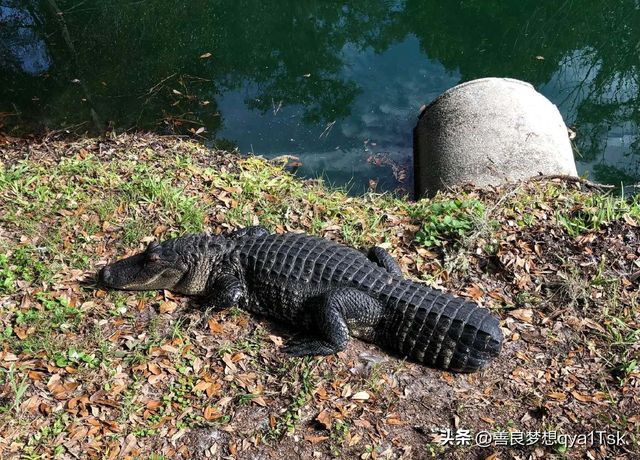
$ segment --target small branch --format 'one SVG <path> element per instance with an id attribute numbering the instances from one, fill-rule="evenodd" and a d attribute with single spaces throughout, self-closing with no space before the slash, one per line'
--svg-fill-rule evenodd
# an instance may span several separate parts
<path id="1" fill-rule="evenodd" d="M 528 179 L 528 181 L 541 181 L 559 179 L 568 182 L 580 184 L 590 189 L 594 189 L 602 191 L 610 190 L 616 188 L 613 185 L 599 184 L 577 177 L 569 175 L 559 174 L 555 174 L 553 175 L 542 175 L 533 177 Z"/>

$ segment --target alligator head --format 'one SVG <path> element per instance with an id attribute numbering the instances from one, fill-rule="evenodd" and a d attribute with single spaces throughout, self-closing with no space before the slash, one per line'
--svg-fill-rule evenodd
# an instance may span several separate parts
<path id="1" fill-rule="evenodd" d="M 183 294 L 194 295 L 204 294 L 212 274 L 219 272 L 222 267 L 222 262 L 233 245 L 232 242 L 221 236 L 197 235 L 189 235 L 184 237 L 176 238 L 160 243 L 154 241 L 150 243 L 144 252 L 118 261 L 103 267 L 98 276 L 100 283 L 106 287 L 125 290 L 153 290 L 164 289 Z"/>

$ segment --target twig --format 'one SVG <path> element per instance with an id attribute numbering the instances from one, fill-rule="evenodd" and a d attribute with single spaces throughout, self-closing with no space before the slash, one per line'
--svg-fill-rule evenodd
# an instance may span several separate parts
<path id="1" fill-rule="evenodd" d="M 319 139 L 323 137 L 323 136 L 328 137 L 329 134 L 336 122 L 335 120 L 332 122 L 328 123 L 326 128 L 325 129 L 321 134 L 319 137 Z"/>
<path id="2" fill-rule="evenodd" d="M 138 98 L 141 98 L 148 95 L 149 95 L 153 92 L 161 85 L 166 81 L 176 75 L 176 73 L 173 73 L 159 82 L 151 88 L 148 92 Z"/>
<path id="3" fill-rule="evenodd" d="M 577 177 L 569 175 L 559 174 L 555 174 L 553 175 L 542 175 L 533 177 L 527 180 L 532 181 L 539 181 L 559 179 L 568 182 L 581 184 L 588 188 L 597 190 L 602 191 L 613 189 L 616 187 L 612 185 L 599 184 Z"/>

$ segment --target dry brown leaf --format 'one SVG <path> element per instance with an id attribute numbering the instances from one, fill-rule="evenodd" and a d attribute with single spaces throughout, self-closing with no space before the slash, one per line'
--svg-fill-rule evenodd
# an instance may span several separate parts
<path id="1" fill-rule="evenodd" d="M 329 410 L 325 409 L 318 415 L 316 419 L 320 424 L 324 426 L 324 429 L 330 430 L 332 425 L 331 420 L 331 414 Z"/>
<path id="2" fill-rule="evenodd" d="M 571 394 L 578 400 L 582 402 L 590 402 L 594 399 L 589 395 L 583 395 L 575 391 L 572 391 Z"/>
<path id="3" fill-rule="evenodd" d="M 27 330 L 22 328 L 16 327 L 14 327 L 14 331 L 16 335 L 21 340 L 23 340 L 27 338 L 28 336 L 26 331 Z"/>
<path id="4" fill-rule="evenodd" d="M 218 406 L 223 407 L 233 400 L 233 398 L 231 397 L 224 397 L 220 399 L 217 404 Z"/>
<path id="5" fill-rule="evenodd" d="M 532 322 L 533 315 L 533 311 L 530 309 L 517 309 L 509 312 L 510 315 L 525 322 L 530 323 Z"/>
<path id="6" fill-rule="evenodd" d="M 355 421 L 354 419 L 354 424 L 359 427 L 364 428 L 368 430 L 372 430 L 374 428 L 373 427 L 369 421 L 360 419 L 356 419 Z"/>
<path id="7" fill-rule="evenodd" d="M 252 398 L 252 402 L 260 406 L 265 407 L 267 406 L 267 404 L 265 400 L 260 396 L 258 396 Z"/>
<path id="8" fill-rule="evenodd" d="M 397 418 L 388 418 L 387 420 L 386 418 L 386 423 L 390 425 L 404 425 L 408 423 L 405 421 L 403 421 Z"/>
<path id="9" fill-rule="evenodd" d="M 149 401 L 146 405 L 146 408 L 152 410 L 156 409 L 162 406 L 164 402 L 160 401 L 156 401 L 152 400 L 153 401 Z"/>
<path id="10" fill-rule="evenodd" d="M 316 437 L 309 435 L 308 435 L 303 438 L 313 444 L 317 444 L 318 443 L 326 440 L 330 438 L 327 436 L 320 436 Z"/>
<path id="11" fill-rule="evenodd" d="M 220 418 L 221 414 L 218 410 L 211 406 L 207 406 L 204 411 L 203 415 L 206 420 L 212 420 L 216 418 Z"/>
<path id="12" fill-rule="evenodd" d="M 156 375 L 160 375 L 162 372 L 161 368 L 154 362 L 149 362 L 148 364 L 148 368 L 150 372 Z"/>
<path id="13" fill-rule="evenodd" d="M 237 368 L 233 362 L 230 354 L 229 353 L 225 353 L 222 359 L 223 361 L 232 372 L 236 372 L 237 370 Z"/>
<path id="14" fill-rule="evenodd" d="M 358 434 L 357 434 L 353 436 L 349 442 L 349 447 L 351 447 L 355 445 L 362 440 L 362 436 Z"/>
<path id="15" fill-rule="evenodd" d="M 208 387 L 212 385 L 212 383 L 211 382 L 201 381 L 195 385 L 192 389 L 191 391 L 194 393 L 195 393 L 206 390 Z"/>
<path id="16" fill-rule="evenodd" d="M 353 395 L 351 399 L 355 400 L 364 401 L 370 399 L 370 394 L 366 391 L 362 391 Z"/>
<path id="17" fill-rule="evenodd" d="M 605 330 L 600 324 L 593 320 L 589 318 L 583 318 L 581 321 L 582 324 L 587 327 L 591 329 L 596 330 L 602 333 L 603 333 L 607 332 Z"/>
<path id="18" fill-rule="evenodd" d="M 176 303 L 172 301 L 168 301 L 164 302 L 160 305 L 159 310 L 161 314 L 174 312 L 173 311 L 178 307 Z"/>
<path id="19" fill-rule="evenodd" d="M 212 333 L 222 333 L 223 331 L 223 327 L 213 319 L 209 319 L 208 321 L 208 325 Z"/>
<path id="20" fill-rule="evenodd" d="M 162 373 L 158 375 L 151 375 L 148 380 L 151 385 L 154 385 L 162 380 L 165 376 L 165 375 L 166 374 Z"/>
<path id="21" fill-rule="evenodd" d="M 161 346 L 160 349 L 168 353 L 178 353 L 179 350 L 175 347 L 171 345 L 165 344 Z"/>
<path id="22" fill-rule="evenodd" d="M 628 214 L 630 213 L 624 213 L 623 216 L 623 218 L 627 224 L 633 227 L 637 227 L 638 225 L 637 221 Z"/>
<path id="23" fill-rule="evenodd" d="M 137 445 L 137 441 L 136 436 L 132 433 L 125 438 L 125 439 L 123 443 L 122 449 L 120 453 L 121 456 L 125 456 L 129 454 L 136 446 Z"/>

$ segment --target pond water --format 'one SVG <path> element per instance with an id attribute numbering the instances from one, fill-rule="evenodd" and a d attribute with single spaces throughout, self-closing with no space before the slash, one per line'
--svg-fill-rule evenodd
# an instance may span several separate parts
<path id="1" fill-rule="evenodd" d="M 380 190 L 412 190 L 412 131 L 421 107 L 452 86 L 472 79 L 490 76 L 517 78 L 529 82 L 556 104 L 575 134 L 574 144 L 579 173 L 589 172 L 590 179 L 615 185 L 640 182 L 640 8 L 638 0 L 574 0 L 544 5 L 534 0 L 509 0 L 489 2 L 445 2 L 432 0 L 323 2 L 298 0 L 277 2 L 261 0 L 124 1 L 0 0 L 0 131 L 10 135 L 65 129 L 83 134 L 141 129 L 186 134 L 221 148 L 238 147 L 241 152 L 272 157 L 291 154 L 297 173 L 310 177 L 323 176 L 329 183 L 348 186 L 354 194 L 372 187 Z"/>

